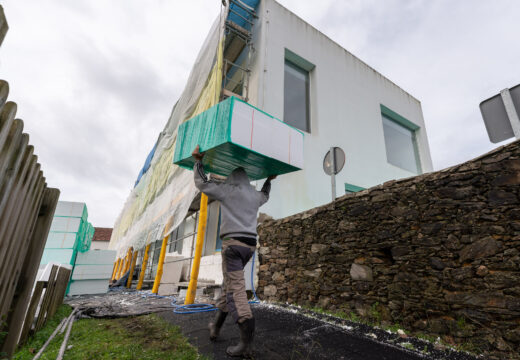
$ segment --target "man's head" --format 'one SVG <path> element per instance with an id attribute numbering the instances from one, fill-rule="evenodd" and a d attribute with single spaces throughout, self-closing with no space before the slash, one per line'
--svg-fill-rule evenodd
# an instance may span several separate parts
<path id="1" fill-rule="evenodd" d="M 226 180 L 227 185 L 228 184 L 237 185 L 249 185 L 250 181 L 244 168 L 240 167 L 233 170 L 233 171 L 228 177 Z"/>

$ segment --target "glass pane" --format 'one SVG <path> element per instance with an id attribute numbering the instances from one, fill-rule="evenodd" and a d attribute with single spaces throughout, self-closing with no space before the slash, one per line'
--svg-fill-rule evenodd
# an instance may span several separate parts
<path id="1" fill-rule="evenodd" d="M 309 132 L 309 98 L 308 94 L 309 90 L 309 76 L 308 72 L 285 60 L 284 91 L 284 122 L 285 122 L 296 128 Z"/>
<path id="2" fill-rule="evenodd" d="M 417 155 L 414 138 L 414 132 L 400 125 L 383 115 L 383 126 L 385 139 L 387 159 L 389 163 L 414 173 L 419 173 L 418 166 Z"/>

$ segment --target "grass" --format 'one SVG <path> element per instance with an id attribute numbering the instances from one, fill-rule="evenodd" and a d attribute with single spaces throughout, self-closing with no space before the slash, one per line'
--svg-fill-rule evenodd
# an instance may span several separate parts
<path id="1" fill-rule="evenodd" d="M 64 358 L 69 360 L 98 359 L 154 359 L 198 359 L 202 358 L 194 347 L 190 345 L 181 333 L 178 327 L 170 325 L 153 314 L 144 316 L 114 319 L 84 319 L 78 320 L 74 323 Z M 21 360 L 32 359 L 62 319 L 70 313 L 71 308 L 63 304 L 55 316 L 48 322 L 46 326 L 25 344 L 15 355 L 12 359 Z M 62 334 L 53 339 L 40 359 L 55 359 L 59 351 L 64 335 Z"/>

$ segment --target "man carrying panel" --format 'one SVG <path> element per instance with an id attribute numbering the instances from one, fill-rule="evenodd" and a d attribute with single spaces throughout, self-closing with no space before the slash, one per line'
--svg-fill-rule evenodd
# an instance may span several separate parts
<path id="1" fill-rule="evenodd" d="M 255 322 L 247 297 L 243 269 L 256 250 L 257 232 L 256 233 L 258 208 L 268 201 L 272 181 L 277 176 L 269 176 L 259 192 L 250 183 L 248 176 L 243 168 L 237 168 L 230 174 L 224 183 L 216 183 L 209 180 L 204 172 L 202 161 L 204 154 L 199 152 L 199 145 L 193 151 L 192 155 L 196 160 L 194 167 L 194 178 L 196 187 L 210 198 L 221 202 L 221 216 L 220 235 L 222 239 L 222 268 L 224 280 L 223 291 L 216 305 L 218 309 L 214 321 L 209 324 L 210 339 L 215 341 L 229 311 L 240 330 L 240 344 L 227 348 L 227 354 L 231 356 L 251 357 L 253 353 L 252 341 L 254 336 Z"/>

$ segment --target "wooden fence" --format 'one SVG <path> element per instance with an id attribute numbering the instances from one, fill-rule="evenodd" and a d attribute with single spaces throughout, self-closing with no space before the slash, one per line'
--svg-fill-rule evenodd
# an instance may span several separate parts
<path id="1" fill-rule="evenodd" d="M 18 343 L 21 345 L 26 341 L 28 336 L 42 328 L 48 319 L 52 317 L 63 301 L 71 273 L 71 270 L 57 265 L 53 265 L 50 274 L 48 281 L 37 281 L 34 289 Z"/>
<path id="2" fill-rule="evenodd" d="M 33 146 L 29 145 L 29 136 L 23 133 L 23 121 L 15 118 L 17 107 L 16 103 L 7 101 L 9 86 L 6 81 L 0 80 L 0 332 L 7 333 L 0 341 L 1 351 L 7 353 L 8 358 L 13 353 L 18 341 L 26 315 L 39 265 L 58 199 L 60 190 L 48 188 L 34 152 Z"/>

